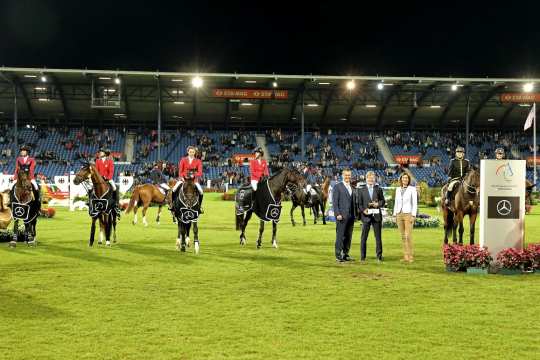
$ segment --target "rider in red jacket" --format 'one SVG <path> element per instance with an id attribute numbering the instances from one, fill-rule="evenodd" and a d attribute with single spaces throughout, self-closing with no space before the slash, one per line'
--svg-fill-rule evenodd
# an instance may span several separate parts
<path id="1" fill-rule="evenodd" d="M 119 205 L 119 193 L 117 189 L 116 185 L 113 179 L 114 173 L 114 164 L 113 160 L 109 157 L 110 155 L 110 150 L 103 148 L 99 150 L 95 165 L 98 172 L 110 185 L 113 192 L 116 203 Z"/>
<path id="2" fill-rule="evenodd" d="M 173 199 L 176 199 L 176 191 L 180 185 L 180 184 L 184 182 L 190 171 L 192 171 L 194 176 L 194 183 L 199 191 L 200 197 L 201 211 L 202 213 L 203 190 L 199 182 L 203 174 L 202 161 L 195 157 L 197 152 L 196 148 L 193 146 L 189 146 L 187 149 L 187 156 L 183 157 L 180 161 L 178 165 L 179 180 L 173 189 Z"/>
<path id="3" fill-rule="evenodd" d="M 250 169 L 251 185 L 254 191 L 256 192 L 259 181 L 264 177 L 269 176 L 269 172 L 268 167 L 266 160 L 262 159 L 264 155 L 263 151 L 260 147 L 255 149 L 254 153 L 256 158 L 249 163 Z"/>
<path id="4" fill-rule="evenodd" d="M 20 147 L 20 156 L 16 160 L 16 165 L 12 183 L 11 188 L 15 185 L 18 179 L 18 175 L 20 171 L 24 171 L 28 173 L 28 176 L 33 187 L 34 195 L 36 199 L 40 199 L 40 194 L 39 187 L 35 179 L 35 168 L 36 164 L 35 159 L 29 156 L 30 147 L 25 146 Z"/>

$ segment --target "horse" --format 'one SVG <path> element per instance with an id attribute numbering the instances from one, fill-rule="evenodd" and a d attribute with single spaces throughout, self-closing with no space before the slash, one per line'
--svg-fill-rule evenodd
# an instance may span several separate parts
<path id="1" fill-rule="evenodd" d="M 322 215 L 322 220 L 324 225 L 326 225 L 325 213 L 326 205 L 328 197 L 330 182 L 330 177 L 326 177 L 321 187 L 319 184 L 312 187 L 311 197 L 310 201 L 306 203 L 301 203 L 294 194 L 291 196 L 292 206 L 290 213 L 292 226 L 295 226 L 296 224 L 294 220 L 293 213 L 296 207 L 300 206 L 303 220 L 303 224 L 305 227 L 306 223 L 304 208 L 308 206 L 314 217 L 314 224 L 316 224 L 320 213 Z"/>
<path id="2" fill-rule="evenodd" d="M 197 255 L 199 252 L 199 247 L 198 226 L 197 222 L 200 214 L 200 194 L 194 182 L 194 176 L 193 172 L 189 172 L 185 182 L 181 184 L 177 191 L 177 195 L 172 204 L 173 213 L 176 219 L 178 229 L 178 233 L 176 241 L 176 249 L 184 253 L 186 250 L 186 246 L 189 246 L 189 232 L 193 224 L 194 250 Z"/>
<path id="3" fill-rule="evenodd" d="M 257 248 L 261 248 L 265 221 L 272 221 L 273 232 L 272 233 L 272 247 L 278 248 L 277 237 L 277 223 L 279 220 L 281 209 L 281 201 L 282 193 L 289 189 L 301 202 L 305 201 L 305 189 L 307 184 L 306 179 L 302 176 L 298 170 L 294 169 L 283 168 L 270 178 L 262 180 L 258 185 L 258 190 L 253 194 L 255 198 L 254 201 L 246 199 L 252 190 L 250 186 L 241 188 L 237 193 L 235 201 L 236 230 L 240 230 L 240 245 L 245 245 L 246 241 L 245 230 L 253 212 L 260 218 L 259 230 L 259 234 L 257 242 Z"/>
<path id="4" fill-rule="evenodd" d="M 164 194 L 159 190 L 158 185 L 152 184 L 144 184 L 136 186 L 131 196 L 130 201 L 125 213 L 128 214 L 133 210 L 134 214 L 134 218 L 132 222 L 133 225 L 137 224 L 137 210 L 142 204 L 142 217 L 144 226 L 147 227 L 148 225 L 146 218 L 146 212 L 151 203 L 154 203 L 158 205 L 158 212 L 156 220 L 157 224 L 160 225 L 160 217 L 163 205 L 170 205 L 171 201 L 170 190 L 168 193 Z M 168 183 L 169 187 L 171 188 L 177 183 L 172 178 Z"/>
<path id="5" fill-rule="evenodd" d="M 11 200 L 10 198 L 11 212 L 14 220 L 13 239 L 10 243 L 10 247 L 15 247 L 20 235 L 24 236 L 26 242 L 28 246 L 33 245 L 37 245 L 36 236 L 36 226 L 41 206 L 40 201 L 34 194 L 33 186 L 29 177 L 29 172 L 22 169 L 18 172 L 17 181 L 11 192 Z M 23 221 L 24 225 L 24 231 L 21 235 L 19 228 L 19 221 Z"/>
<path id="6" fill-rule="evenodd" d="M 531 212 L 532 206 L 532 192 L 534 188 L 534 184 L 530 181 L 529 180 L 525 180 L 525 186 L 526 190 L 525 203 L 526 214 L 528 214 Z"/>
<path id="7" fill-rule="evenodd" d="M 457 243 L 456 234 L 456 230 L 459 225 L 459 244 L 463 244 L 463 220 L 465 215 L 469 215 L 470 229 L 470 244 L 474 244 L 475 230 L 475 223 L 479 211 L 480 199 L 480 174 L 478 170 L 473 168 L 468 172 L 454 190 L 455 194 L 453 203 L 449 206 L 445 205 L 445 199 L 448 183 L 441 189 L 442 197 L 441 208 L 443 215 L 445 235 L 444 240 L 444 244 L 448 244 L 448 237 L 452 231 L 453 243 Z"/>
<path id="8" fill-rule="evenodd" d="M 4 230 L 8 228 L 9 224 L 11 223 L 12 215 L 9 202 L 9 191 L 5 191 L 0 193 L 0 230 Z"/>
<path id="9" fill-rule="evenodd" d="M 112 232 L 114 244 L 117 240 L 116 231 L 116 224 L 117 220 L 116 205 L 111 186 L 97 171 L 95 164 L 85 161 L 80 169 L 75 176 L 74 181 L 75 185 L 83 184 L 87 189 L 89 200 L 89 213 L 92 219 L 89 243 L 89 246 L 92 247 L 94 242 L 96 222 L 99 218 L 100 232 L 100 236 L 98 244 L 102 244 L 104 235 L 106 242 L 106 246 L 111 246 L 110 238 Z M 87 185 L 90 181 L 92 186 Z"/>

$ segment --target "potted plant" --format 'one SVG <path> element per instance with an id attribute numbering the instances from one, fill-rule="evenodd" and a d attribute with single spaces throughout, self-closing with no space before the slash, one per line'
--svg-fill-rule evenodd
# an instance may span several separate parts
<path id="1" fill-rule="evenodd" d="M 464 258 L 463 246 L 455 244 L 450 245 L 444 245 L 443 254 L 444 262 L 446 266 L 446 271 L 450 272 L 454 272 L 465 271 L 466 269 Z"/>
<path id="2" fill-rule="evenodd" d="M 488 274 L 489 266 L 493 259 L 489 252 L 487 248 L 485 248 L 475 245 L 468 245 L 463 247 L 464 259 L 465 265 L 467 269 L 467 274 Z"/>
<path id="3" fill-rule="evenodd" d="M 513 248 L 508 248 L 501 251 L 497 256 L 497 261 L 501 268 L 499 273 L 505 275 L 512 275 L 521 274 L 523 265 L 524 255 L 522 250 L 518 250 Z"/>

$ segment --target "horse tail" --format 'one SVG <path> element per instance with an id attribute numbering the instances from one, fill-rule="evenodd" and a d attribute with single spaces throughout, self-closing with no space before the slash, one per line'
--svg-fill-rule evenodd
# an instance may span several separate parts
<path id="1" fill-rule="evenodd" d="M 136 186 L 134 191 L 130 199 L 130 201 L 127 209 L 126 210 L 126 214 L 128 214 L 134 207 L 139 200 L 139 189 L 140 185 L 138 186 Z"/>

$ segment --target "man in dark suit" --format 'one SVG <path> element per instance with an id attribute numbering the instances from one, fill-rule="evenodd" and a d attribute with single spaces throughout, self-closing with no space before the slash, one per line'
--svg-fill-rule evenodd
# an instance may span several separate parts
<path id="1" fill-rule="evenodd" d="M 351 177 L 351 171 L 345 168 L 342 172 L 342 179 L 343 181 L 335 185 L 332 191 L 332 202 L 335 218 L 336 216 L 336 232 L 335 251 L 336 261 L 341 262 L 352 261 L 353 259 L 349 257 L 349 252 L 351 244 L 354 221 L 353 207 Z"/>
<path id="2" fill-rule="evenodd" d="M 366 258 L 366 244 L 369 232 L 371 226 L 373 226 L 376 242 L 376 255 L 379 263 L 383 261 L 381 232 L 382 226 L 382 217 L 381 210 L 379 210 L 385 206 L 385 201 L 383 192 L 379 185 L 375 184 L 375 172 L 369 171 L 366 175 L 366 186 L 358 190 L 358 195 L 356 200 L 357 204 L 356 205 L 362 222 L 361 245 L 361 261 L 364 262 Z"/>

